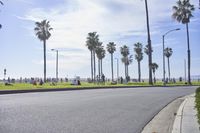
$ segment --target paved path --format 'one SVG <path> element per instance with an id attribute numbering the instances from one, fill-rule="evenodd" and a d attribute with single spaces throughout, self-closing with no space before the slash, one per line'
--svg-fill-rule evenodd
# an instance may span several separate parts
<path id="1" fill-rule="evenodd" d="M 152 87 L 148 88 L 113 89 L 91 90 L 54 92 L 36 93 L 18 94 L 4 95 L 0 95 L 0 133 L 140 133 L 142 129 L 151 119 L 155 115 L 165 106 L 174 99 L 178 98 L 178 97 L 190 94 L 195 92 L 196 87 L 165 87 L 167 88 L 157 87 L 155 88 Z"/>

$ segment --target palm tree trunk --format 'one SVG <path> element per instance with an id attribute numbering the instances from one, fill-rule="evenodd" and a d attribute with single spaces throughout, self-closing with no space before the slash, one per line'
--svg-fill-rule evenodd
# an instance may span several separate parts
<path id="1" fill-rule="evenodd" d="M 96 66 L 95 55 L 95 51 L 93 51 L 93 57 L 94 69 L 94 82 L 96 82 Z"/>
<path id="2" fill-rule="evenodd" d="M 188 52 L 188 84 L 192 85 L 191 84 L 191 80 L 190 73 L 191 59 L 191 54 L 190 56 L 191 52 L 190 54 L 190 48 L 189 35 L 189 30 L 188 23 L 186 23 L 187 36 L 187 40 Z"/>
<path id="3" fill-rule="evenodd" d="M 154 85 L 156 82 L 155 72 L 153 73 L 154 75 Z"/>
<path id="4" fill-rule="evenodd" d="M 153 85 L 152 78 L 152 70 L 150 66 L 152 63 L 152 54 L 151 50 L 152 52 L 151 42 L 150 33 L 149 20 L 148 9 L 148 5 L 147 0 L 145 0 L 146 14 L 147 25 L 148 39 L 149 54 L 148 56 L 149 56 L 148 62 L 149 60 L 149 84 Z"/>
<path id="5" fill-rule="evenodd" d="M 94 78 L 93 77 L 93 53 L 91 49 L 91 78 L 93 83 Z"/>
<path id="6" fill-rule="evenodd" d="M 169 56 L 168 58 L 168 70 L 169 80 L 170 82 L 170 67 Z"/>
<path id="7" fill-rule="evenodd" d="M 141 72 L 140 61 L 138 61 L 138 81 L 141 82 Z"/>
<path id="8" fill-rule="evenodd" d="M 102 58 L 101 60 L 101 76 L 103 75 L 103 71 L 102 62 Z"/>
<path id="9" fill-rule="evenodd" d="M 46 40 L 43 40 L 43 44 L 44 50 L 43 48 L 44 52 L 44 82 L 46 82 Z"/>
<path id="10" fill-rule="evenodd" d="M 101 68 L 99 67 L 101 67 L 100 63 L 100 59 L 98 59 L 98 70 L 99 74 L 98 79 L 98 83 L 100 80 L 101 72 Z"/>
<path id="11" fill-rule="evenodd" d="M 125 80 L 127 75 L 126 65 L 127 64 L 124 64 L 125 68 Z"/>
<path id="12" fill-rule="evenodd" d="M 113 69 L 113 54 L 111 54 L 111 65 L 112 77 L 112 82 L 114 80 Z"/>
<path id="13" fill-rule="evenodd" d="M 129 72 L 128 65 L 127 66 L 127 76 L 129 76 Z"/>

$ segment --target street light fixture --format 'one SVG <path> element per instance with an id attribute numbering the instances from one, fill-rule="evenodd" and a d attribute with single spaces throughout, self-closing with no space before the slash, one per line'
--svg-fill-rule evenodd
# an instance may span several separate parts
<path id="1" fill-rule="evenodd" d="M 165 36 L 170 33 L 174 31 L 177 31 L 181 29 L 179 28 L 170 30 L 167 32 L 162 36 L 163 44 L 163 85 L 166 86 L 165 75 L 165 55 L 164 54 L 165 46 L 164 42 L 165 44 Z"/>
<path id="2" fill-rule="evenodd" d="M 51 51 L 55 51 L 56 53 L 56 79 L 58 83 L 58 50 L 54 49 L 51 49 Z"/>

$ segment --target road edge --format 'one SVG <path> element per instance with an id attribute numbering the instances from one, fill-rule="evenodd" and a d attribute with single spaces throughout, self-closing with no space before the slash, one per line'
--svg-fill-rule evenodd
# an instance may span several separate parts
<path id="1" fill-rule="evenodd" d="M 106 87 L 102 86 L 104 87 L 82 87 L 78 88 L 80 87 L 74 88 L 49 88 L 37 89 L 21 90 L 0 90 L 0 95 L 9 94 L 25 93 L 30 93 L 43 92 L 47 92 L 62 91 L 70 91 L 85 90 L 103 89 L 112 89 L 127 88 L 133 88 L 148 87 L 164 87 L 162 88 L 169 87 L 190 87 L 188 86 L 104 86 Z M 197 85 L 193 85 L 191 86 L 195 86 Z"/>
<path id="2" fill-rule="evenodd" d="M 174 113 L 175 116 L 173 121 L 171 121 L 172 123 L 171 127 L 172 126 L 171 132 L 173 131 L 174 125 L 175 120 L 178 112 L 180 108 L 180 106 L 183 106 L 183 104 L 186 98 L 191 95 L 191 94 L 189 95 L 181 96 L 172 100 L 167 104 L 159 111 L 158 110 L 158 114 L 157 112 L 156 115 L 151 118 L 153 119 L 150 119 L 147 123 L 142 129 L 141 133 L 145 133 L 149 132 L 147 133 L 151 132 L 149 130 L 151 127 L 155 127 L 159 129 L 159 128 L 163 128 L 162 127 L 161 125 L 154 125 L 152 126 L 152 121 L 153 123 L 154 124 L 156 123 L 153 121 L 156 121 L 157 117 L 163 117 L 162 114 L 166 109 L 168 107 L 175 102 L 179 100 L 183 100 L 182 101 L 178 107 L 177 106 L 175 113 L 174 111 L 175 115 Z"/>

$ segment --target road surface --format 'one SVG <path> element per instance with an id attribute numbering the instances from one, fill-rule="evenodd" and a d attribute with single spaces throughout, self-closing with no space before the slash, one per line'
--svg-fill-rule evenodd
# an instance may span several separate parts
<path id="1" fill-rule="evenodd" d="M 195 92 L 196 87 L 145 87 L 143 88 L 133 88 L 111 89 L 84 90 L 74 91 L 53 92 L 33 93 L 14 94 L 6 95 L 0 95 L 0 133 L 140 133 L 142 129 L 152 118 L 155 115 L 166 105 L 173 100 L 179 97 L 190 94 Z"/>

